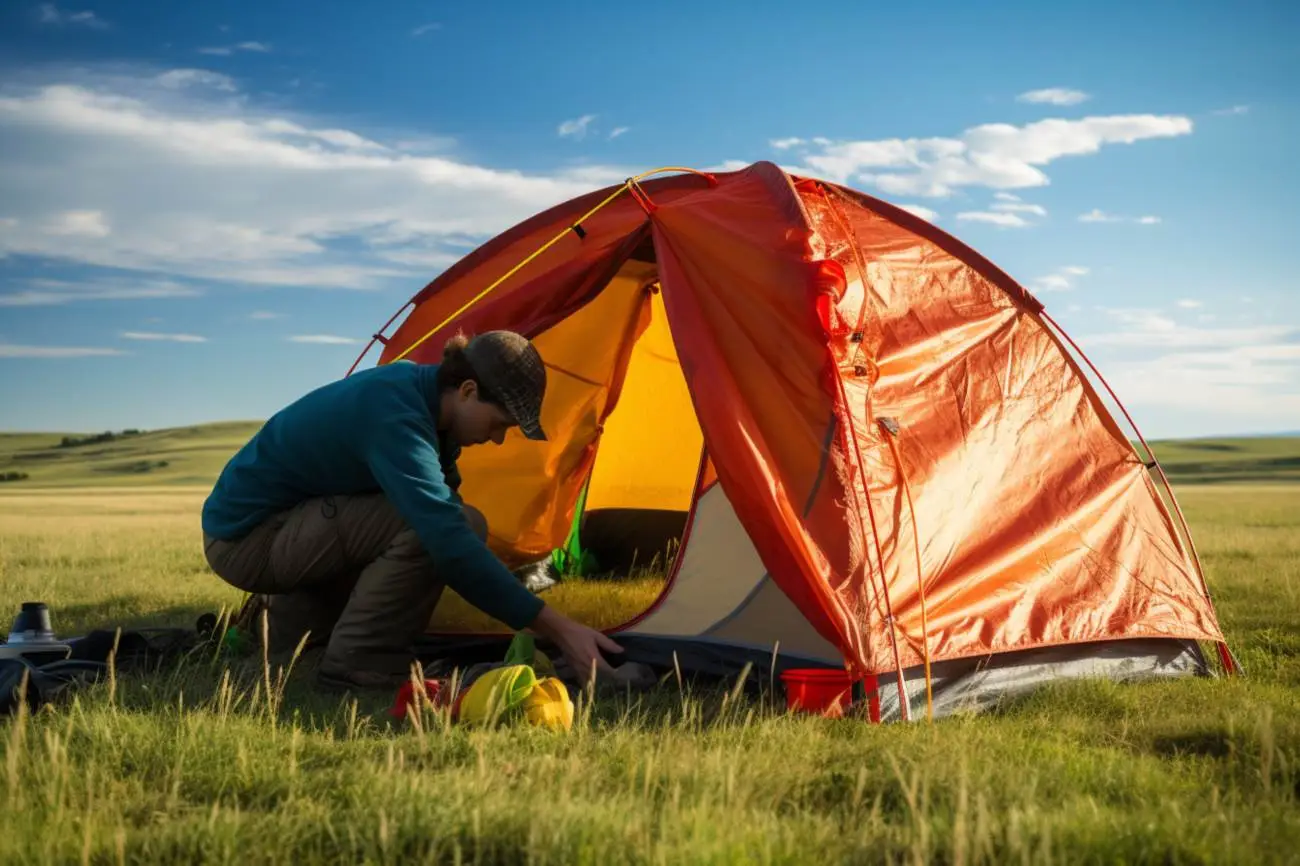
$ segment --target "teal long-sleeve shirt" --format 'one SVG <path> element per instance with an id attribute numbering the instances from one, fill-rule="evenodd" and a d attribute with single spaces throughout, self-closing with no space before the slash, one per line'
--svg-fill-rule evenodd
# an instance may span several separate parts
<path id="1" fill-rule="evenodd" d="M 460 447 L 443 442 L 437 431 L 438 395 L 436 385 L 437 366 L 402 361 L 365 370 L 316 389 L 274 414 L 251 440 L 228 462 L 202 509 L 202 529 L 212 537 L 229 540 L 239 539 L 272 515 L 313 497 L 383 492 L 418 535 L 433 564 L 432 577 L 443 581 L 472 605 L 519 631 L 530 625 L 544 604 L 523 586 L 475 534 L 462 511 L 456 462 Z"/>

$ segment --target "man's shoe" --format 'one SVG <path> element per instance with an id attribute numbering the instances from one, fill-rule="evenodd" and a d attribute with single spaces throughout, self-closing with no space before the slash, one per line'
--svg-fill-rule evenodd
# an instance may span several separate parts
<path id="1" fill-rule="evenodd" d="M 262 616 L 264 612 L 269 614 L 270 596 L 259 593 L 254 593 L 249 595 L 239 610 L 231 619 L 230 625 L 249 635 L 255 642 L 261 642 Z"/>

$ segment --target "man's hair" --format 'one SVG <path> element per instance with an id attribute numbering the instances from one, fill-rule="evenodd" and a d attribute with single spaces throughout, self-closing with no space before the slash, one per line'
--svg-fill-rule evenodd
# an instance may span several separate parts
<path id="1" fill-rule="evenodd" d="M 465 351 L 470 339 L 463 334 L 457 334 L 445 343 L 436 381 L 439 392 L 458 389 L 465 381 L 473 380 L 477 386 L 479 400 L 504 407 L 500 400 L 493 394 L 474 370 L 466 355 Z"/>

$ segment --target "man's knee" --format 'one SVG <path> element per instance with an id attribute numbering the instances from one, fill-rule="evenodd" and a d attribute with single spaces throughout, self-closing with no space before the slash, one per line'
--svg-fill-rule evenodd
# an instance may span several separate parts
<path id="1" fill-rule="evenodd" d="M 486 518 L 479 510 L 468 504 L 463 504 L 462 509 L 471 528 L 481 540 L 486 541 L 488 533 L 488 526 Z"/>

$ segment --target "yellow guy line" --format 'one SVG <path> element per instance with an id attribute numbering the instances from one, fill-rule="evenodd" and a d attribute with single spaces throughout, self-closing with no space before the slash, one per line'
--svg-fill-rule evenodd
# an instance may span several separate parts
<path id="1" fill-rule="evenodd" d="M 491 284 L 428 332 L 393 359 L 393 361 L 401 360 L 480 300 L 503 282 L 559 241 L 573 229 L 570 225 Z M 578 226 L 630 188 L 630 182 L 625 182 L 605 199 L 573 223 Z"/>
<path id="2" fill-rule="evenodd" d="M 542 246 L 463 305 L 457 310 L 395 357 L 392 361 L 398 361 L 404 358 L 502 283 L 563 238 L 576 225 L 580 225 L 623 193 L 629 191 L 637 182 L 653 175 L 665 172 L 678 172 L 694 174 L 712 180 L 712 176 L 698 170 L 684 167 L 668 166 L 646 172 L 629 179 L 617 188 L 606 198 Z"/>

